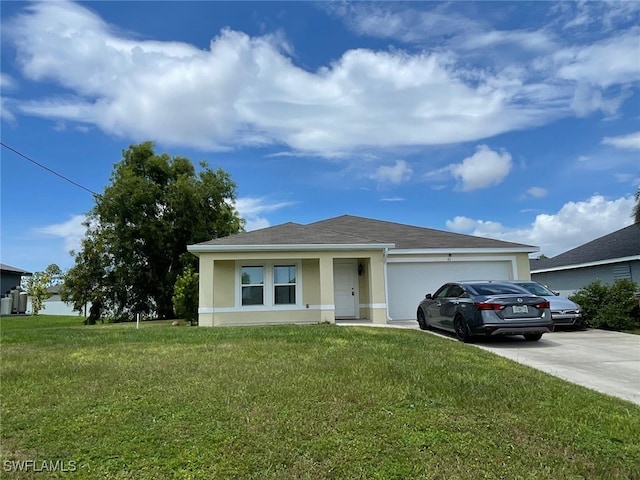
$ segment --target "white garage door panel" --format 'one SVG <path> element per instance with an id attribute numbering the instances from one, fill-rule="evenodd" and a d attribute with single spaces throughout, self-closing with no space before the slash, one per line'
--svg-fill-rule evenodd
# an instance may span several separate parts
<path id="1" fill-rule="evenodd" d="M 510 261 L 479 261 L 477 262 L 444 262 L 422 263 L 388 263 L 388 273 L 389 315 L 394 320 L 404 320 L 415 319 L 417 306 L 427 293 L 432 293 L 444 283 L 452 281 L 475 280 L 491 280 L 512 279 L 512 267 Z"/>

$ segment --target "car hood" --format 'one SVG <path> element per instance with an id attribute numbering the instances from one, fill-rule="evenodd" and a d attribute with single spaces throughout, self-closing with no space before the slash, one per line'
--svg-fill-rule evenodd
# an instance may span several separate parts
<path id="1" fill-rule="evenodd" d="M 554 310 L 571 310 L 581 308 L 576 304 L 565 297 L 557 296 L 544 296 L 545 299 L 549 300 L 551 309 Z"/>

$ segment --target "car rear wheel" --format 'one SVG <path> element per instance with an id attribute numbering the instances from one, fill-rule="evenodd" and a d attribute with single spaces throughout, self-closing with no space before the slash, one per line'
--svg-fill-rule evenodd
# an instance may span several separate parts
<path id="1" fill-rule="evenodd" d="M 541 339 L 543 334 L 541 333 L 532 333 L 530 334 L 524 334 L 524 336 L 525 340 L 530 341 L 537 341 Z"/>
<path id="2" fill-rule="evenodd" d="M 462 317 L 456 317 L 454 321 L 454 326 L 456 338 L 460 341 L 467 343 L 470 341 L 471 337 L 468 326 Z"/>
<path id="3" fill-rule="evenodd" d="M 426 320 L 423 310 L 420 308 L 417 313 L 417 319 L 419 326 L 421 330 L 426 330 L 429 328 L 427 323 Z"/>

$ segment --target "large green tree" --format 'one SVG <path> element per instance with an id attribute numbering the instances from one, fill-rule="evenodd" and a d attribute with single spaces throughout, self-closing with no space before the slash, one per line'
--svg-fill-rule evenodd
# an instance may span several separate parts
<path id="1" fill-rule="evenodd" d="M 195 257 L 187 253 L 187 245 L 240 232 L 245 224 L 235 209 L 236 185 L 223 169 L 213 170 L 203 161 L 198 172 L 189 158 L 155 153 L 153 142 L 145 142 L 123 151 L 123 159 L 114 165 L 110 183 L 96 199 L 95 205 L 87 216 L 87 232 L 79 252 L 74 253 L 75 264 L 65 276 L 65 295 L 79 305 L 87 301 L 94 303 L 94 312 L 102 310 L 119 319 L 131 318 L 138 313 L 165 318 L 173 317 L 172 297 L 176 280 L 186 267 L 195 265 Z"/>

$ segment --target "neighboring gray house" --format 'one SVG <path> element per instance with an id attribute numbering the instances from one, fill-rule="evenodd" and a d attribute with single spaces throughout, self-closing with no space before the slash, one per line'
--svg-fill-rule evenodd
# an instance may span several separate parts
<path id="1" fill-rule="evenodd" d="M 29 276 L 33 273 L 8 265 L 4 264 L 0 264 L 0 295 L 3 295 L 7 293 L 12 289 L 20 286 L 22 276 Z"/>
<path id="2" fill-rule="evenodd" d="M 55 285 L 48 288 L 48 292 L 50 295 L 42 304 L 43 308 L 39 311 L 39 315 L 82 315 L 86 312 L 78 312 L 73 310 L 73 304 L 62 301 L 60 293 L 61 285 Z M 31 300 L 31 296 L 29 296 L 27 306 L 27 312 L 33 312 Z M 91 306 L 89 301 L 85 306 L 84 310 L 88 313 Z"/>
<path id="3" fill-rule="evenodd" d="M 589 242 L 552 258 L 531 260 L 530 265 L 532 279 L 547 286 L 565 296 L 570 295 L 597 279 L 610 285 L 619 279 L 628 279 L 640 284 L 640 224 L 634 224 Z"/>

